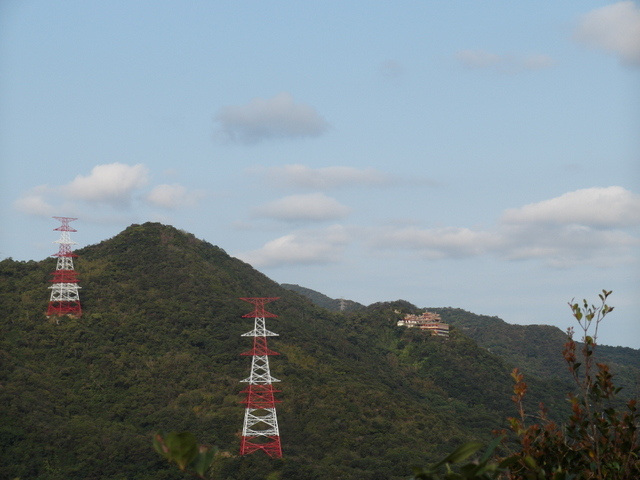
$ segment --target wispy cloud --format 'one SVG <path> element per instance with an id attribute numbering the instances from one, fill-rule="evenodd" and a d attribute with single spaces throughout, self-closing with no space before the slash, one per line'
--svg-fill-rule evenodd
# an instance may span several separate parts
<path id="1" fill-rule="evenodd" d="M 359 243 L 372 254 L 379 252 L 395 255 L 408 255 L 431 260 L 491 256 L 504 261 L 536 260 L 550 267 L 567 268 L 582 264 L 603 267 L 639 261 L 640 236 L 637 231 L 640 226 L 640 196 L 618 186 L 602 188 L 588 188 L 566 193 L 557 197 L 505 211 L 494 226 L 485 228 L 448 226 L 436 228 L 421 228 L 415 225 L 390 225 L 354 228 L 343 227 L 339 230 L 301 231 L 283 236 L 266 244 L 263 248 L 246 254 L 242 258 L 266 267 L 296 264 L 335 262 L 341 259 L 340 253 L 350 244 Z M 341 235 L 328 235 L 337 232 Z"/>
<path id="2" fill-rule="evenodd" d="M 637 262 L 637 249 L 640 245 L 640 238 L 622 230 L 617 229 L 603 230 L 577 224 L 549 225 L 543 228 L 528 224 L 515 228 L 506 228 L 502 233 L 505 240 L 505 247 L 496 253 L 509 260 L 541 260 L 547 265 L 554 267 L 570 267 L 581 264 L 599 267 L 618 265 L 622 263 Z"/>
<path id="3" fill-rule="evenodd" d="M 520 56 L 505 54 L 498 54 L 482 50 L 463 50 L 456 53 L 455 58 L 464 66 L 468 68 L 481 69 L 491 69 L 503 73 L 514 73 L 551 68 L 555 65 L 555 61 L 550 56 L 543 54 L 535 54 Z"/>
<path id="4" fill-rule="evenodd" d="M 391 78 L 396 78 L 401 76 L 404 72 L 404 68 L 401 63 L 395 60 L 391 59 L 387 59 L 379 65 L 379 71 L 384 77 Z"/>
<path id="5" fill-rule="evenodd" d="M 295 232 L 275 239 L 267 243 L 260 249 L 236 255 L 241 259 L 258 268 L 274 267 L 301 264 L 307 265 L 314 264 L 327 264 L 339 262 L 349 241 L 349 236 L 345 228 L 339 225 L 335 225 L 322 230 L 311 230 Z"/>
<path id="6" fill-rule="evenodd" d="M 49 190 L 47 186 L 38 186 L 31 189 L 22 196 L 13 202 L 13 205 L 16 210 L 27 215 L 47 217 L 54 215 L 56 212 L 55 207 L 48 203 L 45 197 Z"/>
<path id="7" fill-rule="evenodd" d="M 343 205 L 333 198 L 329 197 L 322 193 L 311 193 L 313 194 L 294 195 L 288 196 L 274 201 L 255 209 L 254 213 L 257 215 L 278 220 L 291 221 L 323 221 L 341 219 L 350 213 L 350 209 Z"/>
<path id="8" fill-rule="evenodd" d="M 320 168 L 313 168 L 299 164 L 272 167 L 267 169 L 252 170 L 253 172 L 262 173 L 271 184 L 283 187 L 322 190 L 328 190 L 342 187 L 361 186 L 379 186 L 392 184 L 397 180 L 390 174 L 371 168 L 364 169 L 344 166 L 336 166 Z"/>
<path id="9" fill-rule="evenodd" d="M 399 228 L 384 227 L 376 234 L 371 236 L 374 240 L 369 243 L 374 248 L 412 250 L 427 258 L 456 258 L 491 254 L 507 260 L 539 259 L 552 266 L 570 266 L 581 262 L 598 266 L 629 261 L 637 261 L 635 249 L 640 246 L 640 239 L 630 228 L 640 226 L 640 197 L 618 186 L 603 188 L 593 188 L 578 190 L 544 201 L 505 211 L 496 227 L 482 230 L 458 227 L 449 227 L 433 229 L 421 229 L 414 226 Z"/>
<path id="10" fill-rule="evenodd" d="M 167 209 L 174 209 L 182 207 L 187 207 L 196 206 L 199 200 L 204 196 L 203 192 L 193 192 L 189 191 L 183 186 L 179 184 L 164 184 L 154 187 L 146 197 L 146 199 L 150 204 Z"/>
<path id="11" fill-rule="evenodd" d="M 490 232 L 476 231 L 467 228 L 453 227 L 448 227 L 432 229 L 422 229 L 412 226 L 398 229 L 385 227 L 371 237 L 370 245 L 376 248 L 386 248 L 418 250 L 424 257 L 433 259 L 440 258 L 458 258 L 481 255 L 498 247 L 502 242 L 500 236 Z"/>
<path id="12" fill-rule="evenodd" d="M 575 40 L 589 47 L 605 51 L 618 56 L 623 63 L 634 66 L 640 66 L 640 8 L 632 1 L 624 1 L 596 9 L 582 16 L 574 33 Z"/>
<path id="13" fill-rule="evenodd" d="M 296 103 L 291 95 L 287 93 L 281 93 L 268 99 L 257 98 L 244 105 L 222 107 L 215 117 L 214 139 L 224 143 L 254 144 L 271 139 L 286 138 L 290 139 L 319 136 L 327 131 L 329 125 L 322 116 L 311 106 L 301 103 Z"/>

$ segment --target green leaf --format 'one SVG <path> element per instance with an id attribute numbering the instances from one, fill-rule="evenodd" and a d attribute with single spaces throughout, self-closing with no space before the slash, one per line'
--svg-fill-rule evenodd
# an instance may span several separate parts
<path id="1" fill-rule="evenodd" d="M 413 472 L 414 474 L 413 479 L 418 480 L 435 480 L 437 477 L 434 476 L 434 470 L 430 468 L 425 468 L 413 467 Z"/>
<path id="2" fill-rule="evenodd" d="M 487 449 L 479 461 L 480 463 L 481 464 L 486 462 L 493 454 L 495 450 L 500 443 L 504 438 L 504 435 L 500 437 L 496 437 L 488 446 Z"/>
<path id="3" fill-rule="evenodd" d="M 450 454 L 444 459 L 436 465 L 441 465 L 444 463 L 457 463 L 462 461 L 472 455 L 480 449 L 484 445 L 479 442 L 467 442 L 459 447 Z"/>
<path id="4" fill-rule="evenodd" d="M 499 469 L 505 469 L 515 464 L 519 461 L 519 456 L 515 455 L 506 458 L 501 461 L 498 466 Z"/>
<path id="5" fill-rule="evenodd" d="M 164 457 L 168 459 L 168 449 L 164 442 L 164 437 L 165 433 L 159 430 L 153 437 L 153 446 L 155 451 Z"/>
<path id="6" fill-rule="evenodd" d="M 165 436 L 165 444 L 168 449 L 168 453 L 167 458 L 171 461 L 175 462 L 182 471 L 195 459 L 198 454 L 198 445 L 195 438 L 191 432 L 171 432 Z"/>
<path id="7" fill-rule="evenodd" d="M 198 475 L 204 476 L 210 467 L 212 463 L 216 453 L 217 449 L 213 448 L 202 451 L 200 451 L 196 457 L 191 464 L 191 465 Z"/>
<path id="8" fill-rule="evenodd" d="M 537 465 L 534 459 L 530 455 L 526 455 L 523 460 L 526 466 L 532 469 L 536 469 L 537 467 Z"/>

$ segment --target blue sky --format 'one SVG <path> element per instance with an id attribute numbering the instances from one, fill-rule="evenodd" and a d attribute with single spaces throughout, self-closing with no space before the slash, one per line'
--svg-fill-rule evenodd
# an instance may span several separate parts
<path id="1" fill-rule="evenodd" d="M 366 304 L 403 298 L 421 307 L 458 307 L 480 314 L 499 316 L 510 323 L 572 326 L 568 302 L 573 298 L 595 300 L 602 289 L 614 290 L 610 301 L 616 308 L 599 335 L 602 343 L 640 348 L 640 140 L 640 3 L 629 1 L 495 2 L 427 1 L 385 2 L 46 1 L 6 0 L 0 4 L 0 58 L 1 258 L 41 260 L 56 252 L 56 216 L 78 217 L 73 238 L 82 247 L 112 237 L 134 222 L 158 221 L 184 229 L 240 258 L 278 282 L 296 284 Z"/>

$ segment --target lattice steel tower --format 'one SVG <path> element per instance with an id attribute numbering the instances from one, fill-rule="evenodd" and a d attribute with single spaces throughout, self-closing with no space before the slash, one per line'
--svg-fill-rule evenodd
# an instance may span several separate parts
<path id="1" fill-rule="evenodd" d="M 266 329 L 266 319 L 278 316 L 264 310 L 264 305 L 279 298 L 271 298 L 241 298 L 241 300 L 254 304 L 255 308 L 253 312 L 242 316 L 245 318 L 254 317 L 254 329 L 242 335 L 254 337 L 252 350 L 240 355 L 252 356 L 251 371 L 250 376 L 241 382 L 248 382 L 248 387 L 241 392 L 246 394 L 246 398 L 242 403 L 246 404 L 240 451 L 240 455 L 246 455 L 261 450 L 270 456 L 276 458 L 282 458 L 282 452 L 275 404 L 280 402 L 273 395 L 280 391 L 274 389 L 272 383 L 281 381 L 271 376 L 269 365 L 269 355 L 280 355 L 267 347 L 267 337 L 279 335 Z"/>
<path id="2" fill-rule="evenodd" d="M 63 225 L 53 230 L 61 232 L 61 238 L 55 242 L 59 244 L 59 253 L 52 255 L 57 257 L 57 262 L 56 271 L 52 273 L 53 277 L 52 281 L 53 285 L 48 288 L 52 289 L 47 313 L 47 317 L 67 315 L 79 318 L 82 314 L 82 310 L 79 295 L 79 287 L 77 283 L 77 274 L 74 269 L 73 258 L 78 256 L 72 252 L 71 246 L 77 243 L 70 240 L 70 232 L 78 231 L 69 226 L 70 221 L 78 220 L 76 218 L 62 217 L 53 217 L 61 222 Z"/>

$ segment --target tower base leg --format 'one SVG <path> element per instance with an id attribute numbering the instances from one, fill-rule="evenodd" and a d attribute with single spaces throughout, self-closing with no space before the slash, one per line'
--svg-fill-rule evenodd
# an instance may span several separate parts
<path id="1" fill-rule="evenodd" d="M 258 443 L 253 440 L 257 438 L 265 438 L 263 437 L 242 437 L 241 444 L 240 455 L 246 455 L 254 452 L 258 450 L 263 450 L 268 455 L 273 458 L 282 458 L 282 450 L 279 436 L 266 437 L 269 441 L 262 443 Z"/>

